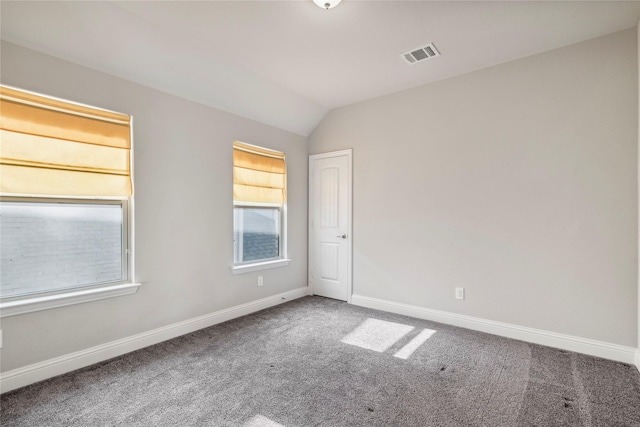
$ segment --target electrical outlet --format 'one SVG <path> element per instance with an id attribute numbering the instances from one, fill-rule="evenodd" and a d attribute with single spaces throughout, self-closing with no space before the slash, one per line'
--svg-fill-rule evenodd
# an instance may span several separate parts
<path id="1" fill-rule="evenodd" d="M 263 285 L 263 276 L 258 276 L 258 287 L 264 286 Z"/>
<path id="2" fill-rule="evenodd" d="M 455 290 L 455 298 L 460 300 L 464 300 L 464 288 L 460 287 L 456 287 Z"/>

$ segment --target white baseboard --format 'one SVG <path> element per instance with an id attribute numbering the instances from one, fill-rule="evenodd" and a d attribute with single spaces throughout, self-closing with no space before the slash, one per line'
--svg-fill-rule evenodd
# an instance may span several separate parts
<path id="1" fill-rule="evenodd" d="M 431 309 L 363 296 L 353 295 L 351 303 L 356 305 L 452 325 L 528 342 L 571 351 L 636 365 L 640 368 L 640 351 L 635 348 L 588 339 L 505 323 Z"/>
<path id="2" fill-rule="evenodd" d="M 636 350 L 635 355 L 635 364 L 636 368 L 640 371 L 640 348 Z M 639 344 L 640 346 L 640 341 Z"/>
<path id="3" fill-rule="evenodd" d="M 0 391 L 3 393 L 40 381 L 128 353 L 146 347 L 214 325 L 308 295 L 308 287 L 302 287 L 291 291 L 232 307 L 149 331 L 76 352 L 5 372 L 0 375 Z"/>

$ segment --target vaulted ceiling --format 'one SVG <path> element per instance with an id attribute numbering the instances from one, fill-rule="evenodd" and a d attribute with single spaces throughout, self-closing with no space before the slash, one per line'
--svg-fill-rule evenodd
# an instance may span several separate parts
<path id="1" fill-rule="evenodd" d="M 588 1 L 547 2 L 371 1 L 345 0 L 337 7 L 328 11 L 319 8 L 310 0 L 270 1 L 58 2 L 4 1 L 0 3 L 2 39 L 51 55 L 306 136 L 310 133 L 330 109 L 483 68 L 635 26 L 640 18 L 640 2 Z M 401 53 L 433 42 L 442 55 L 410 66 L 402 59 Z"/>

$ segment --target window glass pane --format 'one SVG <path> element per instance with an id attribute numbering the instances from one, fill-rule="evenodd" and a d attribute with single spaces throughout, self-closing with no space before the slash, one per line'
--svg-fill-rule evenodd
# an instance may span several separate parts
<path id="1" fill-rule="evenodd" d="M 0 297 L 8 297 L 124 280 L 123 273 L 123 209 L 121 204 L 81 204 L 36 202 L 0 202 Z"/>
<path id="2" fill-rule="evenodd" d="M 234 211 L 234 262 L 238 263 L 269 259 L 278 258 L 280 254 L 280 208 L 254 208 L 236 207 Z"/>

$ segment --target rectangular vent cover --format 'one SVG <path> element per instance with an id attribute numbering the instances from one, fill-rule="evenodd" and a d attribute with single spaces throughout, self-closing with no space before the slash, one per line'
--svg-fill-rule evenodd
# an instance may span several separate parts
<path id="1" fill-rule="evenodd" d="M 401 55 L 407 63 L 411 64 L 415 64 L 421 61 L 435 57 L 440 56 L 439 52 L 436 48 L 433 43 L 428 44 L 428 45 L 406 52 Z"/>

